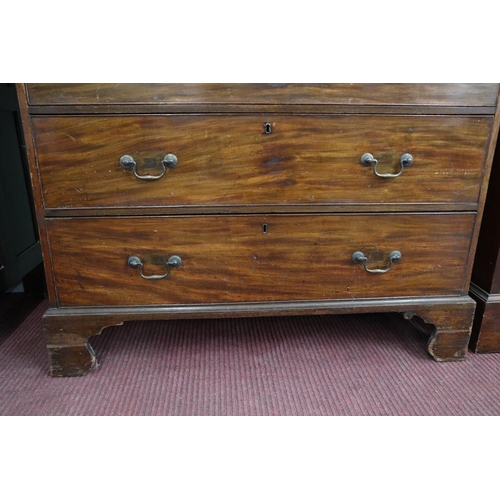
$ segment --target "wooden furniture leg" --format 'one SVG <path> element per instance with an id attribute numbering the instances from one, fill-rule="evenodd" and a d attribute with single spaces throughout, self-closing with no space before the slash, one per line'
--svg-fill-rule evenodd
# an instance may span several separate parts
<path id="1" fill-rule="evenodd" d="M 456 361 L 463 360 L 466 356 L 471 334 L 472 325 L 474 317 L 475 305 L 474 301 L 464 301 L 460 303 L 453 304 L 419 307 L 413 311 L 405 312 L 404 317 L 411 320 L 418 327 L 418 318 L 434 327 L 428 342 L 427 349 L 430 355 L 437 361 Z"/>
<path id="2" fill-rule="evenodd" d="M 97 366 L 97 360 L 94 352 L 89 342 L 91 336 L 100 334 L 105 327 L 122 325 L 123 322 L 106 321 L 106 318 L 87 318 L 83 316 L 52 317 L 46 315 L 43 320 L 45 337 L 49 355 L 50 373 L 53 377 L 64 377 L 85 375 L 90 370 Z"/>

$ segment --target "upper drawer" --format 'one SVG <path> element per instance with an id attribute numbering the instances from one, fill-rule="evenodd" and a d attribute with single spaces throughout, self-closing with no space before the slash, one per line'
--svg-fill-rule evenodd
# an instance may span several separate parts
<path id="1" fill-rule="evenodd" d="M 30 105 L 134 104 L 295 104 L 316 105 L 320 104 L 361 105 L 424 105 L 447 106 L 495 106 L 499 87 L 498 83 L 478 84 L 302 84 L 195 84 L 112 84 L 27 84 Z"/>
<path id="2" fill-rule="evenodd" d="M 442 203 L 476 203 L 481 182 L 486 146 L 492 121 L 489 117 L 294 116 L 229 115 L 191 116 L 174 115 L 168 116 L 60 117 L 32 117 L 45 208 L 115 207 L 177 207 L 181 206 L 218 207 L 272 205 L 322 205 L 368 203 L 426 203 L 430 205 Z M 120 166 L 120 157 L 130 155 L 136 163 L 137 176 L 151 175 L 162 178 L 153 181 L 136 178 L 133 171 Z M 395 175 L 401 171 L 401 156 L 410 153 L 414 162 L 396 178 L 380 178 L 375 173 Z M 379 162 L 375 168 L 361 165 L 360 158 L 365 153 L 371 153 Z M 161 162 L 167 154 L 174 154 L 178 160 L 176 168 L 165 168 Z M 265 134 L 264 122 L 271 125 L 271 134 Z"/>

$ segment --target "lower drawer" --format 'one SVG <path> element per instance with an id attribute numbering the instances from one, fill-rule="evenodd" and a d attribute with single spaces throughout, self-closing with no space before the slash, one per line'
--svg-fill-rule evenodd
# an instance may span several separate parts
<path id="1" fill-rule="evenodd" d="M 462 294 L 465 286 L 465 271 L 475 213 L 458 214 L 294 215 L 126 217 L 51 219 L 47 221 L 49 240 L 59 306 L 135 305 L 341 299 Z"/>

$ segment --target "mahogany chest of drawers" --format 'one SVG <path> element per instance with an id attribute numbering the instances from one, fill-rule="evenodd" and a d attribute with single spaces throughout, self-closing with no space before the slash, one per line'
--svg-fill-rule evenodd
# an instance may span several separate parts
<path id="1" fill-rule="evenodd" d="M 18 84 L 51 306 L 43 318 L 52 376 L 83 375 L 97 363 L 88 339 L 105 328 L 129 320 L 232 316 L 390 312 L 403 312 L 407 318 L 419 317 L 434 327 L 427 349 L 436 360 L 459 360 L 466 355 L 476 303 L 467 294 L 497 129 L 498 84 Z"/>

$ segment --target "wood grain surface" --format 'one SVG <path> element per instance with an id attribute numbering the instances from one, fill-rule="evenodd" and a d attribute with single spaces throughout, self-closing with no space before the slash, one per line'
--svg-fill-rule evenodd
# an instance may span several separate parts
<path id="1" fill-rule="evenodd" d="M 130 320 L 211 317 L 399 311 L 418 325 L 422 320 L 435 326 L 427 350 L 437 360 L 463 359 L 467 350 L 475 304 L 467 293 L 500 116 L 497 108 L 499 83 L 481 84 L 19 84 L 18 88 L 50 293 L 51 307 L 43 320 L 53 376 L 81 375 L 97 363 L 88 339 L 106 327 Z M 161 173 L 160 163 L 166 153 L 174 153 L 180 162 L 157 181 L 141 181 L 118 164 L 122 154 L 135 157 L 140 175 Z M 402 153 L 411 153 L 415 162 L 395 179 L 381 179 L 359 161 L 366 151 L 379 160 L 379 172 L 397 173 Z M 126 262 L 134 254 L 142 260 L 145 275 L 164 274 L 166 259 L 179 254 L 183 263 L 162 280 L 146 280 Z M 399 249 L 403 258 L 386 274 L 372 274 L 351 260 L 355 250 L 366 254 L 369 269 L 387 268 L 389 252 Z M 271 123 L 272 134 L 263 134 L 265 122 Z"/>
<path id="2" fill-rule="evenodd" d="M 477 84 L 458 83 L 444 84 L 423 83 L 415 84 L 368 84 L 350 83 L 330 84 L 265 83 L 259 84 L 164 84 L 160 83 L 150 84 L 111 83 L 99 84 L 95 83 L 77 84 L 27 84 L 30 105 L 132 103 L 130 104 L 199 103 L 268 104 L 312 104 L 415 105 L 452 106 L 496 106 L 499 85 L 495 83 Z"/>
<path id="3" fill-rule="evenodd" d="M 313 300 L 375 298 L 463 293 L 464 263 L 467 257 L 474 214 L 386 214 L 382 215 L 199 216 L 195 217 L 141 217 L 58 219 L 47 219 L 52 260 L 60 306 L 180 304 L 298 300 Z M 128 257 L 136 255 L 144 262 L 144 274 L 163 274 L 166 270 L 165 261 L 173 254 L 181 257 L 183 264 L 164 279 L 151 281 L 142 278 L 138 270 L 127 266 Z M 362 251 L 369 259 L 369 268 L 387 268 L 387 255 L 394 250 L 399 250 L 404 257 L 386 274 L 369 274 L 361 265 L 352 263 L 351 256 L 356 251 Z"/>
<path id="4" fill-rule="evenodd" d="M 486 145 L 493 121 L 491 117 L 399 116 L 332 116 L 220 115 L 200 116 L 173 115 L 169 116 L 51 117 L 33 117 L 32 122 L 45 208 L 186 206 L 215 207 L 273 205 L 336 205 L 348 203 L 477 203 L 483 173 Z M 167 153 L 175 153 L 179 163 L 158 181 L 142 181 L 120 166 L 119 158 L 126 153 L 136 160 L 139 174 L 161 175 L 161 161 Z M 415 162 L 395 179 L 381 179 L 374 174 L 371 167 L 362 167 L 359 157 L 369 151 L 379 160 L 378 171 L 385 173 L 399 172 L 401 154 L 411 153 Z M 264 134 L 264 122 L 272 123 L 272 134 Z"/>

